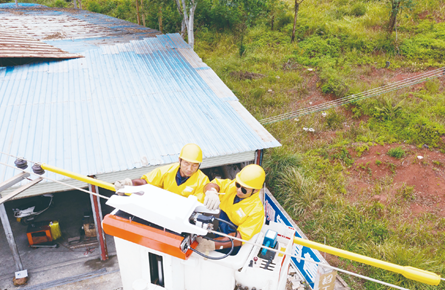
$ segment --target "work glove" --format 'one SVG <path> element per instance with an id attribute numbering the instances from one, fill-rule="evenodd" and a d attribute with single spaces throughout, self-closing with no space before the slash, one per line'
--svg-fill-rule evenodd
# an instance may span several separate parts
<path id="1" fill-rule="evenodd" d="M 132 186 L 133 184 L 131 179 L 129 178 L 125 178 L 127 179 L 116 181 L 114 184 L 115 190 L 117 191 L 121 189 L 125 186 Z"/>
<path id="2" fill-rule="evenodd" d="M 218 209 L 220 204 L 220 200 L 218 194 L 218 193 L 215 188 L 212 188 L 212 189 L 205 192 L 204 206 L 205 206 L 210 210 L 214 210 Z"/>
<path id="3" fill-rule="evenodd" d="M 216 250 L 215 249 L 215 242 L 205 239 L 201 237 L 197 237 L 196 241 L 199 243 L 197 247 L 194 249 L 206 255 L 207 255 L 212 251 Z"/>

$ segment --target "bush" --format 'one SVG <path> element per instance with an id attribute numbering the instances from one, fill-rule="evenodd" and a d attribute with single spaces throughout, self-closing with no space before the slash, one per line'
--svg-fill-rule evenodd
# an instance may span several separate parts
<path id="1" fill-rule="evenodd" d="M 358 2 L 352 6 L 350 13 L 350 15 L 352 15 L 357 17 L 365 15 L 367 11 L 367 8 L 364 3 Z"/>
<path id="2" fill-rule="evenodd" d="M 342 124 L 345 120 L 345 118 L 343 115 L 339 114 L 335 111 L 332 110 L 328 112 L 326 118 L 325 117 L 326 123 L 326 125 L 328 129 L 333 129 L 333 130 L 342 128 Z"/>
<path id="3" fill-rule="evenodd" d="M 326 59 L 335 58 L 339 57 L 341 51 L 340 47 L 341 43 L 339 39 L 335 37 L 329 38 L 326 39 L 316 35 L 306 39 L 298 43 L 298 49 L 293 52 L 295 60 L 299 63 L 305 65 L 316 66 L 320 64 L 321 62 L 326 63 Z M 316 32 L 324 34 L 323 30 L 319 30 Z"/>
<path id="4" fill-rule="evenodd" d="M 89 2 L 88 2 L 87 6 L 87 10 L 88 10 L 92 12 L 98 13 L 102 13 L 101 5 L 97 2 L 95 1 L 91 1 Z"/>
<path id="5" fill-rule="evenodd" d="M 54 7 L 63 8 L 64 8 L 68 5 L 67 4 L 64 0 L 55 0 L 54 5 Z"/>
<path id="6" fill-rule="evenodd" d="M 439 79 L 436 78 L 436 79 L 431 80 L 425 83 L 425 89 L 429 92 L 433 94 L 439 93 L 440 83 Z"/>
<path id="7" fill-rule="evenodd" d="M 325 67 L 320 75 L 320 80 L 321 78 L 322 84 L 321 89 L 323 93 L 332 93 L 336 96 L 338 97 L 342 97 L 346 95 L 349 91 L 349 86 L 345 83 L 343 79 L 336 70 L 330 67 Z"/>
<path id="8" fill-rule="evenodd" d="M 388 150 L 387 154 L 392 157 L 399 159 L 403 158 L 406 154 L 403 148 L 399 147 L 395 147 L 397 148 L 392 148 Z"/>
<path id="9" fill-rule="evenodd" d="M 405 56 L 409 59 L 414 59 L 433 60 L 437 61 L 442 62 L 445 57 L 445 23 L 441 23 L 435 24 L 432 28 L 425 32 L 412 37 L 407 38 L 401 43 L 400 50 L 404 56 Z"/>
<path id="10" fill-rule="evenodd" d="M 287 13 L 284 9 L 282 12 L 277 15 L 275 23 L 275 29 L 280 30 L 287 25 L 291 23 L 293 23 L 293 16 L 291 13 Z"/>

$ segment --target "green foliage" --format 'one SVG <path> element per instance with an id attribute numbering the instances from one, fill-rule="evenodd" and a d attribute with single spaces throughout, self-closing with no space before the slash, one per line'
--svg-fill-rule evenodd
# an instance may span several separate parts
<path id="1" fill-rule="evenodd" d="M 440 86 L 440 82 L 437 78 L 432 80 L 431 80 L 425 83 L 425 87 L 428 92 L 432 94 L 437 94 L 439 91 Z"/>
<path id="2" fill-rule="evenodd" d="M 280 189 L 279 194 L 280 199 L 291 214 L 295 216 L 299 216 L 305 213 L 309 209 L 313 207 L 319 200 L 321 192 L 321 185 L 314 179 L 307 176 L 299 170 L 295 168 L 288 168 L 280 174 L 279 182 L 278 185 Z"/>
<path id="3" fill-rule="evenodd" d="M 319 36 L 311 36 L 303 41 L 299 42 L 298 47 L 293 54 L 293 58 L 299 63 L 304 65 L 317 66 L 326 59 L 330 59 L 338 57 L 340 54 L 340 39 L 334 37 L 332 38 L 323 38 Z"/>
<path id="4" fill-rule="evenodd" d="M 388 150 L 387 155 L 388 155 L 395 158 L 400 159 L 404 157 L 405 157 L 406 153 L 402 147 L 396 147 Z"/>
<path id="5" fill-rule="evenodd" d="M 345 165 L 349 167 L 350 166 L 354 163 L 354 161 L 351 157 L 348 150 L 344 148 L 341 148 L 339 152 L 333 154 L 332 157 L 334 159 L 342 160 L 345 164 Z"/>
<path id="6" fill-rule="evenodd" d="M 298 155 L 289 153 L 282 148 L 277 148 L 266 152 L 263 166 L 267 174 L 266 179 L 266 183 L 272 188 L 276 188 L 277 181 L 281 173 L 291 168 L 295 168 L 301 166 L 301 159 Z"/>
<path id="7" fill-rule="evenodd" d="M 362 157 L 360 156 L 362 155 L 364 151 L 369 151 L 369 146 L 366 144 L 362 144 L 364 143 L 356 145 L 355 150 L 357 154 L 358 157 Z"/>
<path id="8" fill-rule="evenodd" d="M 425 60 L 429 59 L 437 61 L 442 61 L 445 56 L 445 23 L 435 23 L 427 21 L 422 22 L 430 27 L 424 31 L 421 31 L 424 29 L 419 29 L 419 33 L 415 36 L 404 39 L 400 46 L 400 50 L 402 54 L 409 59 L 416 60 Z"/>
<path id="9" fill-rule="evenodd" d="M 267 91 L 263 88 L 255 88 L 253 89 L 252 89 L 250 93 L 253 98 L 256 99 L 260 99 L 266 92 Z"/>
<path id="10" fill-rule="evenodd" d="M 410 201 L 415 199 L 415 195 L 414 188 L 413 186 L 408 186 L 405 184 L 403 184 L 403 186 L 397 190 L 397 192 L 401 197 L 402 199 L 406 201 Z"/>
<path id="11" fill-rule="evenodd" d="M 278 14 L 276 18 L 276 22 L 275 27 L 276 29 L 280 30 L 287 26 L 289 24 L 293 23 L 293 15 L 285 10 L 282 10 L 281 13 Z"/>
<path id="12" fill-rule="evenodd" d="M 67 2 L 63 0 L 55 0 L 54 5 L 54 7 L 60 8 L 64 8 L 67 7 Z"/>
<path id="13" fill-rule="evenodd" d="M 382 164 L 382 161 L 378 160 L 376 160 L 375 163 L 378 167 L 379 166 Z"/>
<path id="14" fill-rule="evenodd" d="M 325 118 L 325 123 L 327 128 L 333 130 L 334 130 L 342 128 L 342 125 L 345 120 L 345 116 L 341 114 L 340 114 L 333 110 L 329 110 Z"/>
<path id="15" fill-rule="evenodd" d="M 388 120 L 392 120 L 399 116 L 402 111 L 403 107 L 403 104 L 404 100 L 402 100 L 397 104 L 393 106 L 392 101 L 390 98 L 386 97 L 385 99 L 384 97 L 384 102 L 383 106 L 379 107 L 375 107 L 376 111 L 374 114 L 375 117 L 382 119 Z"/>
<path id="16" fill-rule="evenodd" d="M 352 7 L 350 13 L 351 15 L 359 17 L 365 15 L 367 11 L 367 8 L 365 4 L 361 2 L 356 2 Z"/>
<path id="17" fill-rule="evenodd" d="M 342 97 L 346 95 L 349 91 L 349 87 L 345 82 L 341 75 L 338 74 L 340 73 L 331 67 L 325 67 L 320 75 L 320 80 L 321 78 L 322 84 L 321 89 L 323 93 L 331 93 L 338 97 Z"/>

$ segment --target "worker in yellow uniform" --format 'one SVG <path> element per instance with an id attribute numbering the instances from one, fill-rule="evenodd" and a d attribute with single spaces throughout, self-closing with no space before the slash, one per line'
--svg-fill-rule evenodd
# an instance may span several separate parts
<path id="1" fill-rule="evenodd" d="M 201 203 L 205 198 L 203 192 L 203 188 L 209 181 L 208 177 L 199 169 L 202 158 L 202 150 L 198 145 L 191 143 L 185 145 L 182 149 L 179 156 L 179 161 L 180 162 L 158 168 L 144 175 L 139 179 L 133 179 L 127 178 L 123 180 L 117 181 L 114 184 L 116 191 L 117 191 L 125 186 L 135 186 L 147 184 L 150 184 L 177 194 L 186 197 L 190 195 L 196 195 Z M 209 200 L 207 197 L 206 201 L 207 203 L 220 204 L 214 200 Z"/>
<path id="2" fill-rule="evenodd" d="M 265 179 L 265 173 L 262 167 L 254 163 L 243 168 L 236 176 L 235 180 L 225 179 L 215 179 L 204 187 L 207 196 L 214 195 L 219 196 L 220 200 L 220 214 L 219 218 L 225 221 L 219 223 L 219 231 L 232 236 L 245 240 L 249 240 L 255 235 L 260 232 L 264 222 L 265 214 L 263 205 L 259 195 L 259 191 L 263 186 Z M 199 244 L 197 250 L 203 253 L 207 253 L 216 249 L 218 251 L 225 253 L 229 251 L 232 245 L 226 236 L 217 238 L 213 241 L 198 237 Z M 233 239 L 235 249 L 231 253 L 232 256 L 238 252 L 242 242 Z"/>

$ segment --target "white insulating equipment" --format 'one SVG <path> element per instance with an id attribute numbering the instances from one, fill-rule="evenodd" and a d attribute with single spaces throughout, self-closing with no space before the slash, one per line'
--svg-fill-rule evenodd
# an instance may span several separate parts
<path id="1" fill-rule="evenodd" d="M 268 225 L 264 225 L 261 231 L 250 240 L 258 245 L 245 243 L 236 255 L 230 256 L 220 260 L 211 260 L 226 255 L 215 251 L 208 254 L 209 258 L 205 258 L 193 252 L 190 248 L 196 248 L 197 243 L 195 240 L 197 235 L 205 236 L 211 227 L 205 224 L 193 224 L 196 220 L 197 213 L 210 212 L 193 197 L 185 198 L 150 185 L 133 187 L 126 187 L 122 190 L 126 193 L 135 193 L 128 196 L 113 196 L 106 204 L 117 208 L 112 214 L 104 219 L 104 230 L 110 229 L 114 236 L 122 281 L 124 290 L 158 290 L 162 289 L 175 290 L 233 290 L 238 285 L 242 285 L 242 289 L 281 290 L 285 289 L 295 230 L 285 225 L 272 222 Z M 262 244 L 268 230 L 277 233 L 274 248 L 282 252 L 264 251 L 258 244 Z M 178 252 L 186 250 L 184 255 L 178 255 L 171 247 L 183 247 L 184 243 L 170 242 L 172 233 L 176 235 L 179 239 L 188 240 L 187 249 L 178 249 Z M 136 216 L 148 223 L 122 215 L 119 217 L 118 211 L 124 211 L 128 214 Z M 152 240 L 148 242 L 142 242 L 147 238 Z M 119 219 L 120 224 L 114 223 Z"/>

